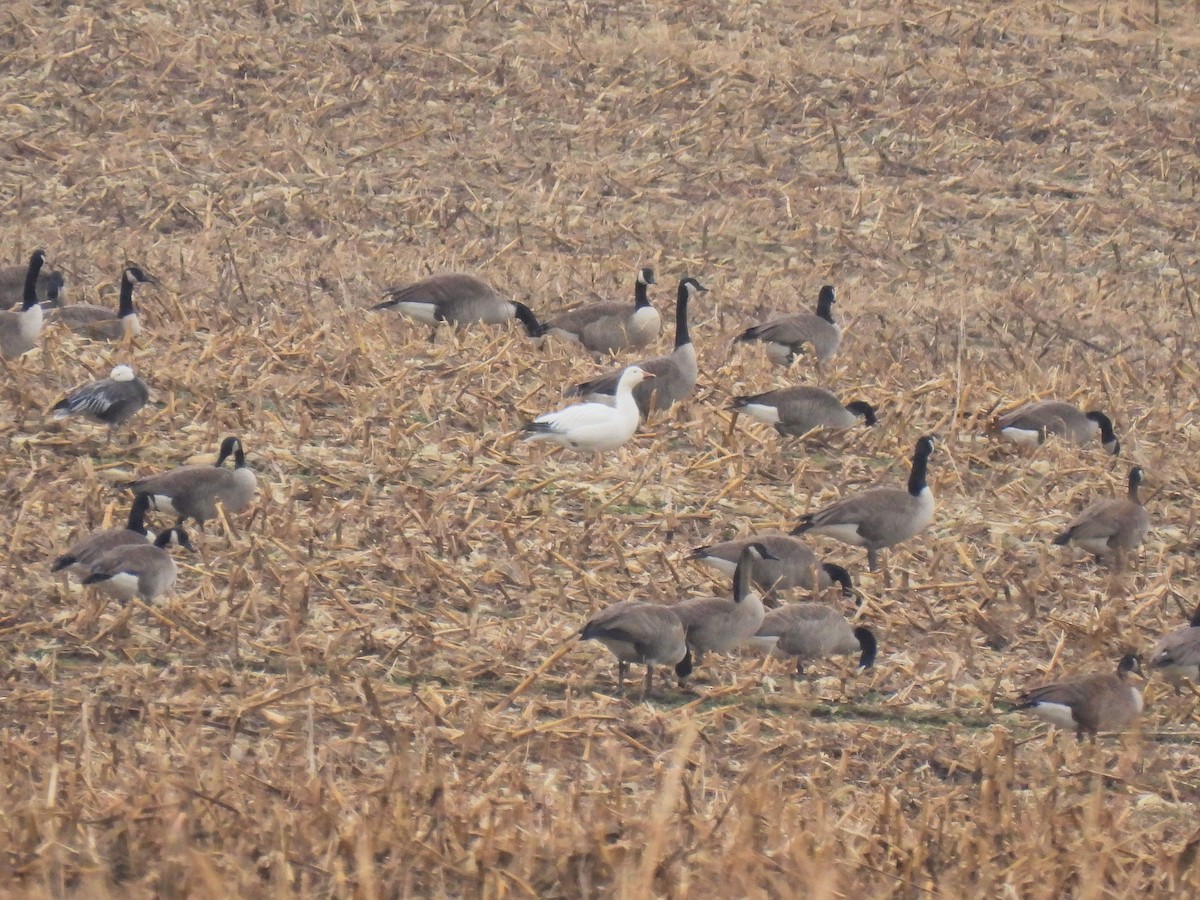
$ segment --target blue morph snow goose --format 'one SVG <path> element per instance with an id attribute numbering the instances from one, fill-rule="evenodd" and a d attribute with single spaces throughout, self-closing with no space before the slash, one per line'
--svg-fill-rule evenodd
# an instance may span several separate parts
<path id="1" fill-rule="evenodd" d="M 149 401 L 149 390 L 143 381 L 135 375 L 134 370 L 126 365 L 118 365 L 112 369 L 109 377 L 89 383 L 73 391 L 51 408 L 55 419 L 61 419 L 77 415 L 108 426 L 108 434 L 105 444 L 110 440 L 115 429 L 135 415 Z"/>

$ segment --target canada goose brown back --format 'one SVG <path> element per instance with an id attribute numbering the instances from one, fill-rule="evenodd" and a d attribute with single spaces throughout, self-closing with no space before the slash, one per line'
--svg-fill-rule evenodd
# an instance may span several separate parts
<path id="1" fill-rule="evenodd" d="M 641 415 L 646 417 L 652 409 L 661 412 L 690 395 L 694 389 L 698 375 L 698 363 L 695 349 L 692 343 L 688 326 L 689 299 L 693 293 L 708 291 L 695 278 L 686 277 L 680 280 L 676 308 L 675 350 L 670 354 L 641 361 L 635 364 L 654 377 L 638 386 L 633 393 Z M 609 375 L 576 385 L 566 393 L 601 401 L 615 394 L 621 374 L 620 370 Z"/>
<path id="2" fill-rule="evenodd" d="M 682 600 L 671 607 L 683 624 L 688 645 L 694 654 L 694 661 L 698 666 L 706 652 L 728 653 L 743 644 L 756 633 L 762 622 L 765 612 L 760 594 L 753 589 L 754 569 L 761 560 L 773 558 L 769 550 L 761 543 L 752 543 L 742 551 L 734 577 L 732 599 L 711 597 Z"/>
<path id="3" fill-rule="evenodd" d="M 801 603 L 786 605 L 768 613 L 750 644 L 781 658 L 791 656 L 797 658 L 797 675 L 802 675 L 805 663 L 817 661 L 828 656 L 853 653 L 860 653 L 859 670 L 873 667 L 877 652 L 877 641 L 872 631 L 864 626 L 855 627 L 835 608 L 820 603 Z"/>
<path id="4" fill-rule="evenodd" d="M 471 275 L 450 273 L 436 275 L 402 287 L 386 289 L 387 300 L 375 305 L 375 309 L 394 309 L 419 322 L 432 326 L 431 341 L 436 333 L 436 326 L 442 323 L 458 326 L 476 323 L 491 324 L 502 324 L 514 318 L 518 319 L 531 337 L 540 337 L 544 332 L 543 327 L 528 306 L 506 298 L 485 282 Z"/>
<path id="5" fill-rule="evenodd" d="M 8 310 L 14 307 L 18 309 L 23 305 L 25 284 L 29 265 L 24 265 L 0 267 L 0 309 Z M 36 281 L 36 291 L 38 302 L 45 309 L 61 306 L 65 299 L 65 275 L 61 272 L 41 268 Z"/>
<path id="6" fill-rule="evenodd" d="M 102 590 L 125 603 L 136 596 L 149 603 L 173 587 L 177 576 L 176 564 L 166 548 L 173 544 L 192 549 L 188 536 L 182 528 L 174 527 L 166 530 L 159 535 L 153 544 L 128 544 L 117 546 L 104 553 L 91 566 L 88 575 L 82 580 L 85 585 L 95 584 Z"/>
<path id="7" fill-rule="evenodd" d="M 1190 680 L 1193 685 L 1200 686 L 1200 605 L 1198 605 L 1187 625 L 1175 629 L 1162 636 L 1156 643 L 1151 652 L 1149 659 L 1151 668 L 1160 670 L 1164 676 L 1174 687 L 1176 693 L 1181 693 L 1181 685 L 1184 680 Z"/>
<path id="8" fill-rule="evenodd" d="M 843 596 L 854 596 L 853 584 L 848 571 L 839 565 L 819 562 L 811 547 L 801 539 L 781 534 L 757 534 L 747 537 L 699 547 L 691 551 L 690 558 L 709 565 L 730 576 L 734 575 L 739 560 L 746 547 L 754 543 L 759 543 L 766 547 L 774 558 L 761 560 L 753 567 L 753 582 L 763 592 L 766 605 L 777 605 L 775 595 L 782 591 L 801 589 L 817 592 L 822 591 L 836 583 L 841 586 Z"/>
<path id="9" fill-rule="evenodd" d="M 1102 560 L 1113 554 L 1118 554 L 1137 548 L 1142 542 L 1149 530 L 1149 517 L 1137 494 L 1144 472 L 1136 466 L 1130 470 L 1126 497 L 1116 499 L 1107 499 L 1094 502 L 1069 524 L 1066 529 L 1053 540 L 1056 545 L 1075 544 Z"/>
<path id="10" fill-rule="evenodd" d="M 661 329 L 661 316 L 648 300 L 648 285 L 656 284 L 653 269 L 646 267 L 639 270 L 635 283 L 634 306 L 617 302 L 587 303 L 559 315 L 544 324 L 545 334 L 555 335 L 580 344 L 593 353 L 604 354 L 646 346 L 657 338 Z"/>
<path id="11" fill-rule="evenodd" d="M 1060 728 L 1075 730 L 1077 739 L 1082 740 L 1084 733 L 1090 734 L 1093 742 L 1098 731 L 1120 731 L 1131 723 L 1144 710 L 1142 693 L 1126 680 L 1130 672 L 1141 674 L 1139 659 L 1133 655 L 1124 655 L 1115 674 L 1096 674 L 1062 680 L 1028 690 L 1019 697 L 1013 711 L 1026 712 Z"/>
<path id="12" fill-rule="evenodd" d="M 131 482 L 126 486 L 135 492 L 149 495 L 152 509 L 176 515 L 178 525 L 190 518 L 202 526 L 207 520 L 215 517 L 218 501 L 228 513 L 236 513 L 246 508 L 253 499 L 257 485 L 256 475 L 245 463 L 244 450 L 238 437 L 224 439 L 215 465 L 188 465 Z M 230 456 L 234 456 L 235 468 L 231 471 L 222 466 Z"/>
<path id="13" fill-rule="evenodd" d="M 794 386 L 753 395 L 735 397 L 730 409 L 735 412 L 746 414 L 775 427 L 780 434 L 786 436 L 801 436 L 817 428 L 844 429 L 860 424 L 872 427 L 877 421 L 875 409 L 867 402 L 858 399 L 845 405 L 831 392 L 823 388 L 812 386 Z"/>
<path id="14" fill-rule="evenodd" d="M 149 507 L 149 498 L 140 494 L 134 497 L 125 527 L 103 529 L 90 534 L 72 544 L 65 553 L 56 558 L 51 567 L 52 572 L 68 568 L 80 574 L 86 574 L 97 560 L 110 550 L 126 544 L 145 544 L 147 540 L 147 530 L 143 520 Z"/>
<path id="15" fill-rule="evenodd" d="M 624 600 L 600 611 L 588 621 L 580 633 L 581 640 L 597 640 L 609 649 L 618 660 L 618 687 L 622 686 L 630 663 L 638 663 L 647 666 L 642 696 L 648 696 L 652 690 L 653 668 L 656 664 L 674 666 L 678 678 L 684 678 L 691 673 L 691 656 L 685 641 L 683 625 L 671 608 L 656 604 Z"/>
<path id="16" fill-rule="evenodd" d="M 92 382 L 77 389 L 61 400 L 52 408 L 53 418 L 60 419 L 77 415 L 107 426 L 109 441 L 114 430 L 133 416 L 149 401 L 149 389 L 129 366 L 120 365 L 113 368 L 108 378 Z"/>
<path id="17" fill-rule="evenodd" d="M 927 465 L 934 446 L 934 437 L 926 436 L 919 439 L 915 448 L 907 488 L 875 487 L 846 497 L 815 512 L 803 516 L 792 534 L 824 534 L 847 543 L 867 548 L 870 571 L 876 571 L 879 550 L 899 543 L 917 534 L 931 523 L 934 509 L 934 499 L 927 482 Z"/>
<path id="18" fill-rule="evenodd" d="M 140 283 L 157 283 L 138 266 L 127 266 L 122 273 L 118 305 L 117 309 L 91 304 L 78 304 L 55 310 L 48 315 L 48 322 L 61 322 L 73 331 L 96 340 L 119 340 L 127 336 L 136 338 L 141 332 L 140 319 L 133 302 L 134 285 Z"/>
<path id="19" fill-rule="evenodd" d="M 1056 435 L 1064 437 L 1076 444 L 1083 445 L 1094 439 L 1098 435 L 1105 450 L 1114 456 L 1120 452 L 1120 443 L 1115 434 L 1112 421 L 1105 413 L 1096 410 L 1085 413 L 1070 403 L 1053 400 L 1045 400 L 1026 404 L 997 418 L 995 424 L 996 431 L 1005 439 L 1022 444 L 1042 444 L 1047 435 Z"/>
<path id="20" fill-rule="evenodd" d="M 826 362 L 835 355 L 840 344 L 841 329 L 833 319 L 832 307 L 835 302 L 835 294 L 832 286 L 826 285 L 820 289 L 816 312 L 780 316 L 746 329 L 736 340 L 740 342 L 760 341 L 766 344 L 769 358 L 775 363 L 788 366 L 800 355 L 805 344 L 811 346 L 819 362 Z"/>
<path id="21" fill-rule="evenodd" d="M 13 359 L 33 349 L 43 324 L 43 310 L 38 301 L 37 282 L 44 263 L 45 251 L 37 250 L 32 255 L 26 271 L 23 293 L 22 305 L 19 310 L 0 312 L 0 356 L 6 359 Z"/>

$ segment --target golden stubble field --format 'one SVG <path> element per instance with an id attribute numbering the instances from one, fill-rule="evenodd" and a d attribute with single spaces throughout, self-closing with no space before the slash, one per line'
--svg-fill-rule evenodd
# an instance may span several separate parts
<path id="1" fill-rule="evenodd" d="M 122 261 L 135 258 L 165 282 L 139 294 L 147 335 L 130 351 L 48 330 L 39 349 L 5 368 L 0 428 L 2 463 L 0 894 L 25 897 L 274 896 L 1142 896 L 1197 889 L 1195 804 L 1200 798 L 1197 701 L 1152 680 L 1138 733 L 1083 746 L 1003 711 L 1021 686 L 1076 669 L 1104 669 L 1182 621 L 1197 600 L 1196 245 L 1198 8 L 1194 2 L 837 3 L 272 2 L 67 4 L 12 0 L 0 24 L 0 262 L 19 264 L 39 245 L 68 276 L 71 301 L 112 302 Z M 888 577 L 867 575 L 863 552 L 816 538 L 825 557 L 852 568 L 882 647 L 876 670 L 854 678 L 852 659 L 830 660 L 797 684 L 784 664 L 714 658 L 694 689 L 642 705 L 615 692 L 615 663 L 595 644 L 562 649 L 590 612 L 609 602 L 726 593 L 728 585 L 685 560 L 690 546 L 760 528 L 789 527 L 800 513 L 865 483 L 903 479 L 914 439 L 929 431 L 943 438 L 931 468 L 939 511 L 928 533 L 890 553 Z M 594 475 L 590 460 L 514 443 L 511 433 L 597 365 L 561 344 L 536 349 L 515 327 L 439 335 L 368 308 L 383 287 L 446 269 L 478 272 L 543 313 L 595 297 L 626 298 L 637 265 L 655 266 L 665 319 L 682 274 L 710 285 L 693 318 L 702 374 L 694 402 L 652 423 Z M 263 484 L 253 512 L 206 528 L 169 601 L 128 621 L 48 572 L 48 561 L 75 536 L 126 513 L 116 483 L 212 452 L 226 433 L 242 436 Z M 728 438 L 728 396 L 819 377 L 805 361 L 785 373 L 731 337 L 769 311 L 810 309 L 823 282 L 836 284 L 846 340 L 821 382 L 880 407 L 880 427 L 804 446 L 744 418 Z M 1154 531 L 1129 573 L 1115 575 L 1048 541 L 1088 500 L 1121 490 L 1130 463 L 1143 464 Z M 1046 395 L 1112 411 L 1125 449 L 1119 459 L 1058 444 L 1018 453 L 982 433 L 994 411 Z M 135 364 L 157 401 L 110 447 L 101 429 L 44 415 L 61 393 L 120 362 Z"/>

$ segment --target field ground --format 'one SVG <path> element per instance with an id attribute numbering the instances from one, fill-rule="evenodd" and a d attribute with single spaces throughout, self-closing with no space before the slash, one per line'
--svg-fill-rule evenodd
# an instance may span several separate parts
<path id="1" fill-rule="evenodd" d="M 0 418 L 0 673 L 0 867 L 4 896 L 754 896 L 1139 897 L 1197 890 L 1198 700 L 1151 680 L 1141 727 L 1090 746 L 1003 712 L 1020 687 L 1067 671 L 1103 669 L 1182 621 L 1198 599 L 1197 250 L 1199 6 L 1193 2 L 610 2 L 432 3 L 257 0 L 211 16 L 207 4 L 10 2 L 0 24 L 0 262 L 19 264 L 39 245 L 68 277 L 72 300 L 110 302 L 123 259 L 137 259 L 165 283 L 140 294 L 147 333 L 134 350 L 91 344 L 57 329 L 5 371 Z M 927 533 L 890 553 L 888 576 L 866 574 L 863 552 L 818 539 L 819 552 L 853 570 L 882 645 L 878 667 L 855 678 L 850 658 L 824 662 L 807 681 L 750 657 L 711 660 L 694 688 L 643 705 L 615 690 L 615 663 L 596 645 L 565 646 L 590 612 L 609 602 L 726 593 L 728 584 L 685 560 L 689 547 L 759 528 L 787 528 L 801 513 L 862 484 L 903 478 L 914 439 L 930 431 L 942 437 L 931 471 L 939 511 Z M 656 420 L 594 474 L 590 460 L 515 443 L 512 432 L 598 366 L 560 343 L 537 349 L 514 326 L 441 335 L 367 308 L 386 286 L 445 269 L 478 272 L 543 313 L 595 297 L 626 298 L 638 264 L 657 268 L 656 304 L 669 312 L 677 278 L 694 274 L 711 287 L 695 310 L 701 386 L 679 415 Z M 252 513 L 207 526 L 168 603 L 128 618 L 49 573 L 47 561 L 79 533 L 125 515 L 116 483 L 213 451 L 225 434 L 242 435 L 263 487 Z M 730 395 L 819 377 L 807 361 L 786 373 L 731 337 L 771 311 L 809 309 L 822 282 L 837 285 L 845 342 L 820 381 L 881 408 L 878 428 L 802 445 L 722 411 Z M 1128 573 L 1113 574 L 1048 540 L 1086 501 L 1121 490 L 1130 464 L 1143 464 L 1154 531 Z M 983 430 L 993 412 L 1048 395 L 1111 411 L 1125 448 L 1120 458 L 1052 442 L 1031 453 L 997 445 Z M 44 416 L 59 395 L 126 360 L 152 385 L 156 402 L 107 448 L 102 429 Z"/>

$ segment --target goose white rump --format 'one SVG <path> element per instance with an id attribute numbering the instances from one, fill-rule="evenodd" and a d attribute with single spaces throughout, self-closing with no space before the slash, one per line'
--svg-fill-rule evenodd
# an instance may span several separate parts
<path id="1" fill-rule="evenodd" d="M 630 366 L 622 372 L 613 406 L 598 401 L 573 405 L 559 411 L 545 414 L 523 427 L 524 439 L 548 441 L 583 451 L 599 451 L 615 449 L 627 442 L 636 430 L 639 420 L 639 412 L 632 390 L 645 379 L 655 377 L 636 366 Z"/>

